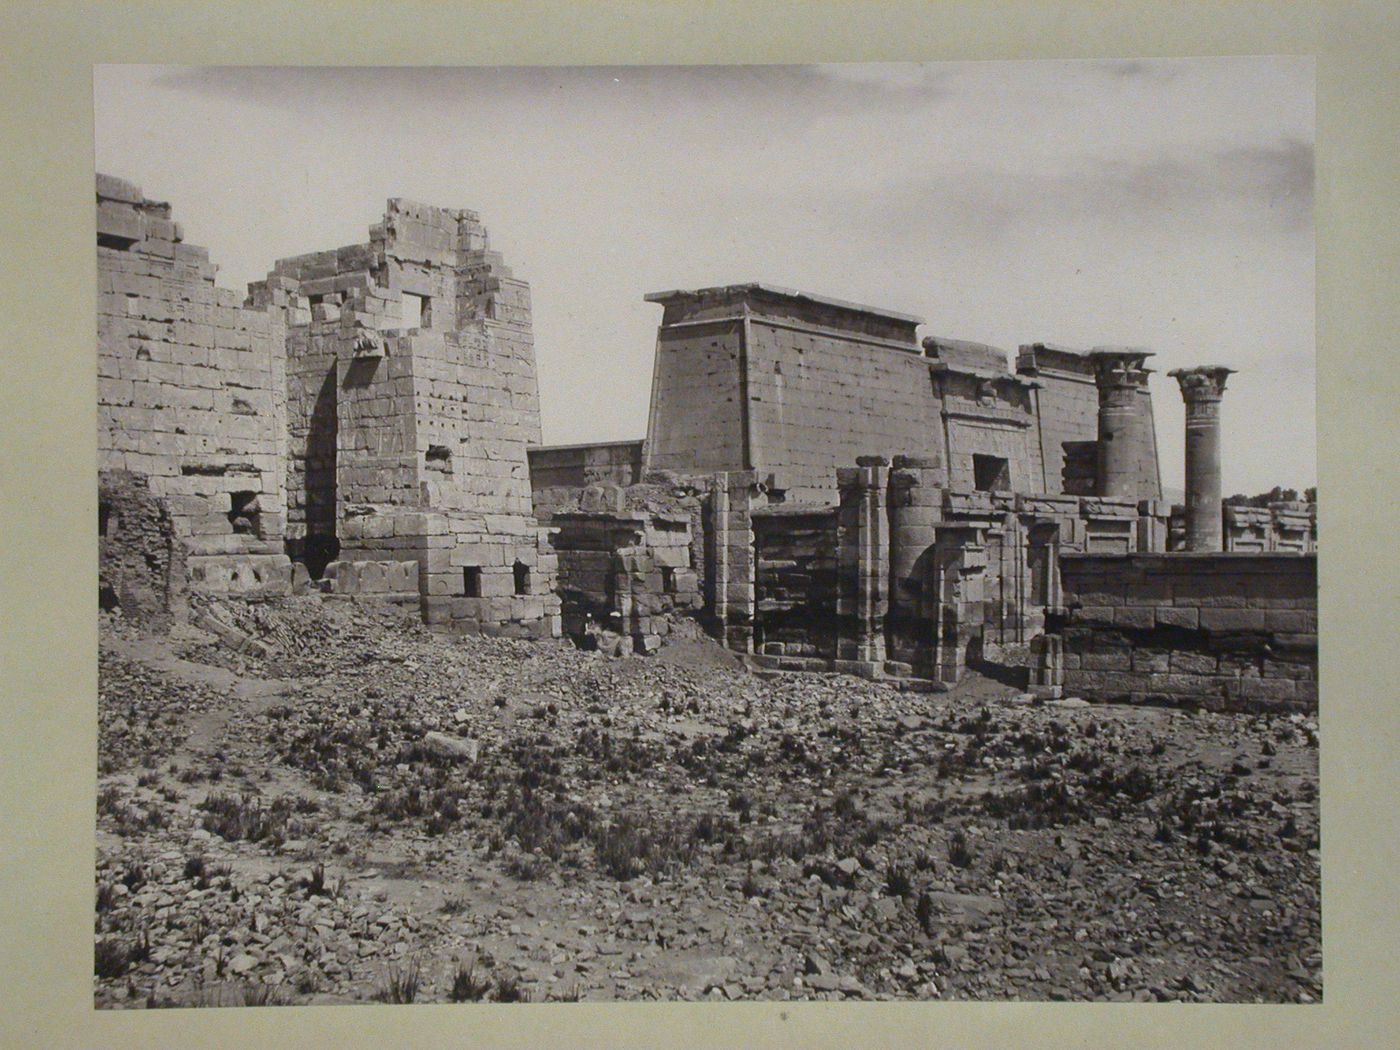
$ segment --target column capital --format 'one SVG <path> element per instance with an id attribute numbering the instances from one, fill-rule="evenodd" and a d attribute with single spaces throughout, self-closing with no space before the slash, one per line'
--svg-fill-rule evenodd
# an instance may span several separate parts
<path id="1" fill-rule="evenodd" d="M 1170 377 L 1177 379 L 1183 397 L 1186 402 L 1217 401 L 1221 399 L 1229 376 L 1237 371 L 1223 366 L 1207 365 L 1186 369 L 1174 369 L 1168 373 Z"/>
<path id="2" fill-rule="evenodd" d="M 1088 355 L 1094 367 L 1096 382 L 1100 389 L 1125 388 L 1137 389 L 1146 386 L 1148 377 L 1153 370 L 1145 366 L 1146 357 L 1154 356 L 1154 352 L 1143 348 L 1103 346 L 1094 348 Z"/>

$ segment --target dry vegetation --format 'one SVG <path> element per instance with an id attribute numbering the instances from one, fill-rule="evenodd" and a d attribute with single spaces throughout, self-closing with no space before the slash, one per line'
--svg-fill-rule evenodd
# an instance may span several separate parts
<path id="1" fill-rule="evenodd" d="M 234 653 L 188 627 L 144 634 L 110 613 L 102 621 L 95 993 L 99 1006 L 264 1005 L 345 1002 L 451 1002 L 677 998 L 887 998 L 1307 1001 L 1321 997 L 1316 725 L 1306 720 L 1022 703 L 1013 691 L 976 678 L 951 694 L 913 694 L 843 676 L 752 677 L 707 642 L 675 643 L 657 657 L 613 660 L 564 645 L 432 637 L 407 613 L 315 598 L 219 605 L 212 611 L 265 643 L 260 654 Z"/>

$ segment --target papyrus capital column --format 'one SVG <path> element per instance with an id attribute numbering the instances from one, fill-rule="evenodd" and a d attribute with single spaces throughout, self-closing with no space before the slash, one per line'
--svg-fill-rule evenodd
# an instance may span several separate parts
<path id="1" fill-rule="evenodd" d="M 1178 380 L 1185 405 L 1185 459 L 1186 549 L 1193 551 L 1222 551 L 1223 543 L 1219 407 L 1228 377 L 1234 370 L 1220 366 L 1200 366 L 1195 368 L 1172 370 L 1169 375 Z"/>
<path id="2" fill-rule="evenodd" d="M 1145 359 L 1153 353 L 1139 348 L 1104 348 L 1094 349 L 1089 355 L 1094 365 L 1099 402 L 1097 456 L 1097 495 L 1105 498 L 1137 500 L 1141 471 L 1142 392 L 1152 371 L 1145 367 Z"/>

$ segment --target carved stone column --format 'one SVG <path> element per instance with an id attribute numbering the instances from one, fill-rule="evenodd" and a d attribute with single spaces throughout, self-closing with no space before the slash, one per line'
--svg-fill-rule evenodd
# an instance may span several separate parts
<path id="1" fill-rule="evenodd" d="M 1149 351 L 1130 348 L 1098 348 L 1089 353 L 1094 365 L 1099 399 L 1097 456 L 1097 495 L 1105 498 L 1137 500 L 1142 467 L 1142 406 L 1141 393 L 1152 370 L 1145 367 L 1145 359 L 1153 354 Z"/>
<path id="2" fill-rule="evenodd" d="M 1178 380 L 1185 405 L 1185 452 L 1186 550 L 1221 552 L 1223 544 L 1219 408 L 1227 378 L 1234 370 L 1219 366 L 1202 366 L 1194 368 L 1174 370 L 1168 374 Z"/>

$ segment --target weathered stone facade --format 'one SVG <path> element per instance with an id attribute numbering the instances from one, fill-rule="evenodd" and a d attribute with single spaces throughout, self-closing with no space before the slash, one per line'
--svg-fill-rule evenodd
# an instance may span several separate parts
<path id="1" fill-rule="evenodd" d="M 529 290 L 491 249 L 478 215 L 394 199 L 365 243 L 278 261 L 266 280 L 251 285 L 247 301 L 215 285 L 205 250 L 186 247 L 166 205 L 146 201 L 134 186 L 98 177 L 99 348 L 102 467 L 146 476 L 153 495 L 163 499 L 187 550 L 189 581 L 197 590 L 287 592 L 293 584 L 289 553 L 334 592 L 419 601 L 428 622 L 462 630 L 537 636 L 558 634 L 554 557 L 533 515 L 526 447 L 540 442 Z"/>
<path id="2" fill-rule="evenodd" d="M 1000 660 L 1044 692 L 1072 688 L 1140 699 L 1198 685 L 1219 705 L 1315 703 L 1304 629 L 1290 630 L 1309 585 L 1288 557 L 1316 550 L 1313 507 L 1221 507 L 1218 406 L 1228 368 L 1175 371 L 1188 404 L 1187 507 L 1162 502 L 1146 349 L 1101 346 L 1086 353 L 1036 342 L 1020 347 L 1013 372 L 1000 349 L 916 333 L 919 318 L 757 283 L 647 296 L 663 307 L 646 441 L 542 447 L 529 289 L 491 248 L 478 214 L 392 199 L 364 243 L 282 259 L 242 298 L 216 286 L 206 251 L 185 244 L 169 209 L 120 179 L 97 178 L 99 293 L 98 339 L 103 598 L 150 616 L 177 609 L 184 591 L 281 594 L 314 586 L 329 595 L 416 604 L 429 624 L 452 630 L 527 637 L 607 635 L 610 648 L 651 651 L 667 633 L 699 623 L 758 666 L 953 683 L 967 666 Z M 1086 598 L 1085 572 L 1121 588 L 1105 619 Z M 1275 606 L 1267 575 L 1275 565 L 1293 603 Z M 1140 675 L 1122 687 L 1084 674 Z M 1257 676 L 1235 665 L 1256 656 Z"/>
<path id="3" fill-rule="evenodd" d="M 1290 711 L 1317 708 L 1317 586 L 1315 557 L 1284 554 L 1183 553 L 1067 556 L 1061 564 L 1065 609 L 1045 638 L 1065 690 L 1097 700 L 1199 705 L 1212 710 Z"/>
<path id="4" fill-rule="evenodd" d="M 712 475 L 701 523 L 706 531 L 705 615 L 717 634 L 761 668 L 840 671 L 953 683 L 967 665 L 1000 661 L 1020 669 L 1030 687 L 1052 694 L 1073 686 L 1058 628 L 1075 615 L 1064 592 L 1060 558 L 1147 559 L 1189 546 L 1188 519 L 1211 515 L 1231 550 L 1303 552 L 1315 549 L 1315 519 L 1302 507 L 1220 509 L 1218 441 L 1193 444 L 1187 482 L 1204 492 L 1190 510 L 1163 502 L 1145 349 L 1101 346 L 1085 353 L 1038 343 L 1021 346 L 1013 373 L 997 348 L 932 336 L 916 341 L 914 317 L 764 285 L 751 284 L 647 296 L 663 306 L 643 473 L 654 468 Z M 632 478 L 630 464 L 620 469 L 615 444 L 542 450 L 532 458 L 538 511 L 556 505 L 573 484 Z M 1230 687 L 1212 703 L 1250 706 L 1257 686 Z M 1167 563 L 1190 576 L 1192 563 Z"/>
<path id="5" fill-rule="evenodd" d="M 761 284 L 749 284 L 699 290 L 655 293 L 645 298 L 665 308 L 658 336 L 646 457 L 647 469 L 754 471 L 774 500 L 829 501 L 835 493 L 835 471 L 866 455 L 927 457 L 946 463 L 952 488 L 1099 495 L 1083 476 L 1084 445 L 1098 443 L 1097 407 L 1103 378 L 1095 375 L 1095 355 L 1035 344 L 1022 348 L 1013 373 L 1004 352 L 984 345 L 935 337 L 916 339 L 917 317 Z M 1133 471 L 1116 498 L 1159 499 L 1160 489 L 1150 395 L 1139 385 L 1121 411 L 1129 432 L 1117 441 Z"/>
<path id="6" fill-rule="evenodd" d="M 163 501 L 192 583 L 206 590 L 226 592 L 278 591 L 290 588 L 291 566 L 283 547 L 286 387 L 283 325 L 271 311 L 244 305 L 241 295 L 214 285 L 215 270 L 206 250 L 186 243 L 168 204 L 145 199 L 138 187 L 119 179 L 97 176 L 98 329 L 97 333 L 99 473 L 126 472 L 144 478 L 151 496 Z"/>

